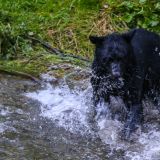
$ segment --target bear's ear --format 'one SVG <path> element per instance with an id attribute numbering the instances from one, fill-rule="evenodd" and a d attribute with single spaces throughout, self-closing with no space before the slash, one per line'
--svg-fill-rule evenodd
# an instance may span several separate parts
<path id="1" fill-rule="evenodd" d="M 126 33 L 122 33 L 121 36 L 128 42 L 130 42 L 134 35 L 136 31 L 136 29 L 134 29 Z"/>
<path id="2" fill-rule="evenodd" d="M 104 41 L 104 37 L 90 36 L 89 37 L 90 41 L 94 44 L 99 44 L 103 42 Z"/>

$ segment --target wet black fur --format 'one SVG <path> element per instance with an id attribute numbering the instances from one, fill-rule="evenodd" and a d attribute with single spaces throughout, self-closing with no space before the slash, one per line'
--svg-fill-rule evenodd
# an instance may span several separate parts
<path id="1" fill-rule="evenodd" d="M 140 124 L 143 118 L 142 100 L 147 93 L 151 97 L 155 96 L 152 92 L 151 94 L 151 89 L 156 89 L 156 91 L 159 91 L 160 67 L 160 36 L 152 32 L 142 29 L 135 29 L 125 33 L 121 34 L 115 33 L 102 37 L 90 37 L 91 42 L 96 46 L 95 50 L 94 59 L 92 65 L 92 75 L 91 82 L 93 89 L 93 97 L 95 107 L 99 102 L 101 97 L 108 101 L 110 95 L 118 96 L 122 97 L 129 111 L 124 129 L 125 136 L 129 136 L 131 132 L 135 130 L 137 124 Z M 120 63 L 121 69 L 121 77 L 114 78 L 111 73 L 110 65 L 113 61 Z M 123 78 L 124 83 L 121 87 L 121 82 L 119 82 L 119 78 Z"/>

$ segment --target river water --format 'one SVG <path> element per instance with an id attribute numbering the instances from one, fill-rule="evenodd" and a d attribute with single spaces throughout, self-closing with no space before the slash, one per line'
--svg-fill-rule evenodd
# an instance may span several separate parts
<path id="1" fill-rule="evenodd" d="M 132 141 L 124 141 L 119 137 L 123 124 L 117 120 L 113 120 L 108 116 L 109 112 L 107 109 L 108 104 L 102 103 L 100 108 L 106 109 L 106 116 L 101 117 L 95 122 L 92 121 L 94 110 L 93 112 L 92 100 L 92 89 L 89 80 L 88 71 L 80 70 L 71 75 L 83 77 L 83 79 L 72 79 L 70 75 L 60 79 L 55 78 L 46 74 L 42 74 L 42 86 L 31 81 L 16 77 L 7 75 L 0 75 L 0 137 L 0 160 L 71 160 L 160 160 L 160 140 L 159 113 L 155 106 L 149 102 L 145 102 L 144 105 L 145 122 L 141 130 L 137 131 Z M 116 104 L 116 99 L 113 98 L 115 102 Z"/>

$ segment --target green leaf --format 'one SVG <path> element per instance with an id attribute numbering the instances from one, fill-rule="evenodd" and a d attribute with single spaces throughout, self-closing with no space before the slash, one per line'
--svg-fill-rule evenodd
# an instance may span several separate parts
<path id="1" fill-rule="evenodd" d="M 139 3 L 144 3 L 148 0 L 139 0 Z"/>
<path id="2" fill-rule="evenodd" d="M 134 14 L 130 14 L 128 13 L 124 15 L 123 20 L 128 23 L 129 23 L 133 20 L 134 16 Z"/>
<path id="3" fill-rule="evenodd" d="M 129 8 L 133 8 L 133 6 L 134 6 L 132 2 L 126 1 L 122 2 L 118 7 L 120 7 L 124 6 Z"/>
<path id="4" fill-rule="evenodd" d="M 157 26 L 159 23 L 159 21 L 151 21 L 150 23 L 152 27 Z"/>
<path id="5" fill-rule="evenodd" d="M 160 10 L 160 2 L 159 2 L 155 4 L 155 8 L 159 10 Z"/>

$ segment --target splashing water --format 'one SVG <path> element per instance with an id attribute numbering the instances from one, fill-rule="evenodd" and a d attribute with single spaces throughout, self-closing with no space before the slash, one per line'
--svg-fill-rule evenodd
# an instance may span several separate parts
<path id="1" fill-rule="evenodd" d="M 25 95 L 41 102 L 41 116 L 45 117 L 52 120 L 55 124 L 66 129 L 67 130 L 75 134 L 79 134 L 83 135 L 86 134 L 93 135 L 95 134 L 88 121 L 88 116 L 91 110 L 91 100 L 92 90 L 90 84 L 89 84 L 87 89 L 83 90 L 71 90 L 64 82 L 59 86 L 54 86 L 47 82 L 46 87 L 43 89 L 36 92 L 28 93 Z M 157 128 L 157 124 L 154 125 L 146 124 L 148 128 L 145 133 L 141 132 L 133 142 L 129 142 L 123 141 L 119 138 L 119 134 L 123 127 L 123 124 L 117 120 L 113 120 L 108 116 L 109 112 L 107 109 L 108 104 L 102 103 L 98 108 L 102 108 L 97 111 L 99 115 L 102 110 L 106 113 L 103 117 L 98 118 L 97 122 L 98 130 L 98 134 L 101 140 L 107 144 L 110 148 L 110 154 L 107 156 L 111 159 L 116 160 L 124 159 L 125 160 L 160 160 L 160 132 Z"/>
<path id="2" fill-rule="evenodd" d="M 138 140 L 139 143 L 143 149 L 138 151 L 138 150 L 137 148 L 137 152 L 133 151 L 127 151 L 126 154 L 127 157 L 132 160 L 142 160 L 140 159 L 147 160 L 160 160 L 160 132 L 157 131 L 153 129 L 153 130 L 147 133 L 142 133 Z"/>
<path id="3" fill-rule="evenodd" d="M 67 85 L 63 84 L 61 86 L 55 87 L 48 83 L 46 87 L 46 89 L 38 91 L 39 92 L 28 93 L 27 96 L 36 99 L 42 103 L 41 110 L 41 116 L 52 119 L 56 124 L 60 126 L 73 133 L 88 134 L 92 132 L 87 124 L 87 120 L 86 115 L 88 111 L 88 107 L 86 104 L 87 102 L 85 98 L 86 98 L 88 90 L 82 91 L 71 91 L 68 87 Z M 88 97 L 89 101 L 90 97 Z M 87 88 L 90 89 L 90 88 L 91 87 Z"/>

